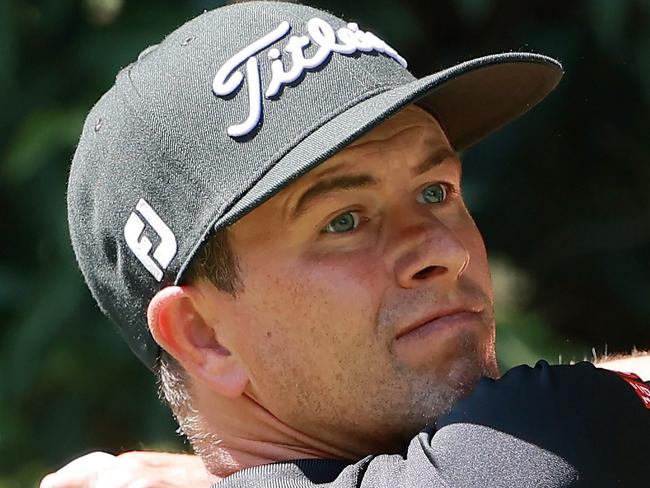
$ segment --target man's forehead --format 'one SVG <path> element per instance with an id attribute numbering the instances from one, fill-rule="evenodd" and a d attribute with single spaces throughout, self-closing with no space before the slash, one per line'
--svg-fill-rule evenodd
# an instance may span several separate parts
<path id="1" fill-rule="evenodd" d="M 408 128 L 415 127 L 422 127 L 437 132 L 443 132 L 440 125 L 434 116 L 417 105 L 411 104 L 398 112 L 341 150 L 339 153 L 347 149 L 359 146 L 372 141 L 387 139 L 396 134 Z"/>
<path id="2" fill-rule="evenodd" d="M 420 142 L 420 150 L 434 152 L 441 148 L 448 148 L 452 151 L 446 136 L 439 123 L 430 113 L 415 105 L 409 105 L 338 152 L 308 173 L 299 180 L 310 180 L 317 179 L 325 175 L 334 173 L 340 169 L 345 169 L 355 165 L 365 154 L 380 153 L 395 150 L 401 151 L 410 150 L 415 150 L 418 145 L 416 141 Z"/>

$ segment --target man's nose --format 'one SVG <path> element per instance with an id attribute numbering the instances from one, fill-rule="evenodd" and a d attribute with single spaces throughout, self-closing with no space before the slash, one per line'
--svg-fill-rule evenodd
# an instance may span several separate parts
<path id="1" fill-rule="evenodd" d="M 457 235 L 445 222 L 435 216 L 429 215 L 397 225 L 391 238 L 390 250 L 387 254 L 393 256 L 394 271 L 396 280 L 402 288 L 414 288 L 428 284 L 434 280 L 452 282 L 458 280 L 468 266 L 470 259 L 470 255 L 467 248 Z"/>

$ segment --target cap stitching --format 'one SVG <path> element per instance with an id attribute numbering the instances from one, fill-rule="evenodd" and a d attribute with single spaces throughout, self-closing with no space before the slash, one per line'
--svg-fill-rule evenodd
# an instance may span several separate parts
<path id="1" fill-rule="evenodd" d="M 139 92 L 136 87 L 131 78 L 131 68 L 126 74 L 128 78 L 128 86 L 124 86 L 116 84 L 117 94 L 122 102 L 132 115 L 139 120 L 144 131 L 148 134 L 149 138 L 159 151 L 160 155 L 180 165 L 185 163 L 176 157 L 171 157 L 169 149 L 169 145 L 163 142 L 167 139 L 155 127 L 148 123 L 146 119 L 142 117 L 140 111 L 138 111 L 125 91 L 132 90 L 140 104 L 141 112 L 151 114 L 151 112 L 144 103 L 145 99 Z M 200 179 L 195 178 L 189 172 L 181 172 L 185 177 L 198 187 L 204 187 Z M 216 193 L 222 194 L 221 191 Z"/>

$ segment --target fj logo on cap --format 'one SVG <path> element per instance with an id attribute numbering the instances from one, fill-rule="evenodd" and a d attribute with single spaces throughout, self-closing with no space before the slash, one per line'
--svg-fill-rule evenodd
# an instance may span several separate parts
<path id="1" fill-rule="evenodd" d="M 336 30 L 327 22 L 319 18 L 313 18 L 307 22 L 308 36 L 290 36 L 282 51 L 274 47 L 268 51 L 268 57 L 272 60 L 270 81 L 264 96 L 268 99 L 278 96 L 284 86 L 294 82 L 300 78 L 307 69 L 316 69 L 326 63 L 332 53 L 337 53 L 348 56 L 358 52 L 377 52 L 385 54 L 394 59 L 406 69 L 407 61 L 385 42 L 372 33 L 359 30 L 357 23 L 350 23 L 345 27 Z M 216 96 L 226 97 L 238 90 L 244 81 L 244 76 L 238 68 L 245 63 L 245 74 L 248 91 L 249 110 L 248 117 L 243 122 L 227 127 L 227 134 L 234 138 L 249 134 L 259 123 L 263 109 L 262 87 L 258 60 L 256 55 L 287 35 L 291 29 L 289 23 L 284 21 L 275 29 L 238 52 L 225 62 L 215 75 L 213 82 L 213 91 Z M 313 43 L 319 47 L 312 57 L 305 57 L 304 49 Z M 283 52 L 291 57 L 291 68 L 286 72 L 281 58 Z"/>
<path id="2" fill-rule="evenodd" d="M 144 199 L 139 199 L 134 211 L 130 215 L 124 228 L 124 236 L 128 246 L 138 259 L 157 281 L 162 281 L 163 272 L 169 265 L 177 251 L 177 242 L 174 234 L 158 215 Z M 144 233 L 147 223 L 157 235 L 160 242 L 151 255 L 153 243 Z"/>

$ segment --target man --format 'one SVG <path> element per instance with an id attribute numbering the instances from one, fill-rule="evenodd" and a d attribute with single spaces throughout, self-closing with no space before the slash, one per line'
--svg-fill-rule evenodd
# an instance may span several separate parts
<path id="1" fill-rule="evenodd" d="M 588 366 L 519 368 L 497 382 L 479 378 L 497 378 L 491 286 L 484 244 L 462 200 L 460 163 L 455 151 L 467 147 L 535 105 L 555 87 L 561 76 L 560 64 L 544 56 L 516 52 L 477 59 L 416 81 L 406 70 L 406 61 L 390 45 L 361 27 L 305 6 L 267 2 L 234 5 L 206 13 L 181 27 L 119 74 L 116 83 L 89 113 L 71 171 L 68 202 L 72 242 L 87 283 L 102 309 L 117 323 L 135 353 L 159 375 L 163 391 L 181 427 L 210 472 L 233 486 L 332 482 L 334 486 L 402 484 L 406 486 L 522 486 L 543 480 L 542 486 L 577 486 L 577 482 L 631 480 L 641 472 L 634 453 L 622 453 L 631 433 L 649 432 L 646 387 L 637 377 L 621 378 Z M 600 432 L 611 451 L 595 454 L 587 448 L 609 402 L 627 413 L 607 428 Z M 537 407 L 541 419 L 504 426 L 504 407 L 531 415 Z M 566 398 L 595 399 L 603 392 L 608 401 L 562 411 Z M 639 450 L 647 455 L 648 444 L 642 434 Z"/>

